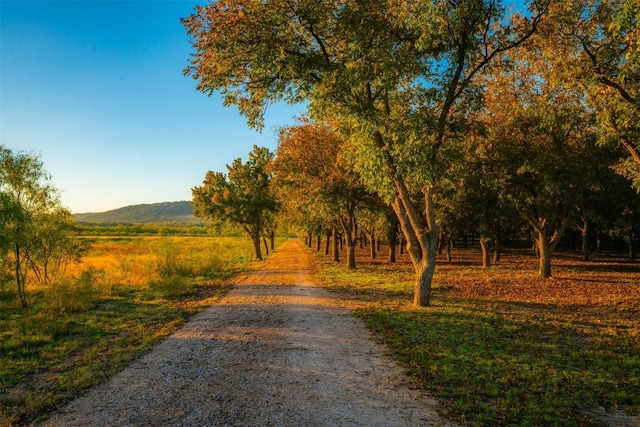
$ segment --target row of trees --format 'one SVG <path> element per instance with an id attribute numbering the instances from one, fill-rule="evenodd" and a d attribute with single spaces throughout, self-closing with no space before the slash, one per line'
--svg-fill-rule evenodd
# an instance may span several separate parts
<path id="1" fill-rule="evenodd" d="M 501 220 L 514 208 L 535 232 L 540 259 L 540 277 L 550 276 L 549 254 L 571 222 L 575 208 L 583 214 L 582 227 L 588 229 L 592 197 L 603 194 L 601 178 L 614 163 L 616 171 L 640 188 L 640 53 L 639 4 L 634 0 L 532 0 L 526 10 L 516 10 L 496 0 L 418 1 L 308 0 L 215 0 L 182 21 L 196 49 L 186 73 L 198 81 L 197 88 L 204 93 L 221 92 L 225 105 L 236 105 L 251 125 L 260 129 L 266 105 L 282 100 L 307 103 L 310 117 L 339 135 L 341 164 L 356 175 L 362 198 L 372 195 L 395 212 L 416 272 L 414 304 L 428 305 L 440 233 L 461 217 L 473 215 L 484 243 L 497 234 L 495 230 L 510 226 Z M 349 205 L 342 205 L 347 215 L 338 217 L 349 240 Z M 322 150 L 319 139 L 309 139 L 307 151 Z M 484 200 L 485 210 L 466 204 L 469 198 Z M 621 160 L 618 147 L 627 151 Z"/>
<path id="2" fill-rule="evenodd" d="M 30 153 L 12 151 L 4 146 L 0 147 L 0 287 L 11 281 L 15 283 L 22 306 L 26 308 L 28 304 L 26 287 L 30 271 L 35 279 L 44 284 L 51 284 L 65 269 L 68 264 L 79 259 L 84 249 L 82 242 L 73 238 L 75 222 L 70 212 L 61 205 L 57 191 L 51 183 L 50 176 L 44 171 L 42 163 L 38 156 Z"/>

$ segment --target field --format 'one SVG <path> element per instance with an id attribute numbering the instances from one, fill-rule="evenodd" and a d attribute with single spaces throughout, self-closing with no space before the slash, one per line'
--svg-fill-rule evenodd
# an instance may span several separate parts
<path id="1" fill-rule="evenodd" d="M 245 268 L 253 259 L 253 247 L 247 238 L 175 237 L 90 237 L 92 246 L 82 263 L 71 267 L 65 280 L 46 288 L 32 287 L 29 291 L 30 305 L 28 309 L 22 309 L 10 285 L 0 290 L 0 426 L 28 423 L 44 412 L 68 400 L 89 387 L 104 381 L 130 361 L 150 349 L 152 345 L 172 332 L 192 315 L 213 303 L 226 289 L 225 280 Z"/>
<path id="2" fill-rule="evenodd" d="M 321 278 L 328 287 L 341 294 L 357 308 L 357 313 L 390 348 L 393 355 L 427 391 L 441 400 L 447 416 L 473 426 L 541 426 L 640 425 L 640 410 L 640 265 L 630 263 L 621 257 L 595 256 L 591 262 L 583 262 L 576 253 L 554 254 L 552 279 L 544 281 L 537 278 L 537 260 L 530 251 L 508 251 L 502 258 L 500 265 L 487 269 L 481 268 L 480 249 L 454 249 L 452 263 L 440 258 L 436 270 L 431 308 L 416 308 L 412 306 L 413 269 L 406 257 L 401 256 L 395 265 L 389 265 L 383 252 L 373 261 L 365 248 L 358 255 L 356 272 L 330 261 L 330 257 L 316 252 Z"/>
<path id="3" fill-rule="evenodd" d="M 357 270 L 351 271 L 311 248 L 320 266 L 318 275 L 328 289 L 340 294 L 385 344 L 415 382 L 441 401 L 444 415 L 472 426 L 542 426 L 640 425 L 640 265 L 628 262 L 624 257 L 594 255 L 592 262 L 582 262 L 578 253 L 562 253 L 554 255 L 552 280 L 542 281 L 536 278 L 537 261 L 530 251 L 506 251 L 499 265 L 482 270 L 479 249 L 454 249 L 452 263 L 440 258 L 434 281 L 432 305 L 427 308 L 412 307 L 413 272 L 406 255 L 398 255 L 398 262 L 390 265 L 382 251 L 374 261 L 366 248 L 358 251 Z M 225 280 L 243 269 L 253 260 L 251 243 L 248 238 L 150 237 L 90 237 L 92 247 L 81 265 L 72 266 L 67 279 L 49 288 L 30 288 L 30 308 L 22 309 L 10 286 L 0 290 L 0 425 L 24 424 L 108 378 L 198 312 L 216 301 L 226 290 Z"/>

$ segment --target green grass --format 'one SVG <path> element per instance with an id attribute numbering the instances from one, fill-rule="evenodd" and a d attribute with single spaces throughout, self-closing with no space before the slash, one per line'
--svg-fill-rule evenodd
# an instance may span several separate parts
<path id="1" fill-rule="evenodd" d="M 590 425 L 592 421 L 582 412 L 588 408 L 609 407 L 623 408 L 637 414 L 640 406 L 640 349 L 636 340 L 625 337 L 587 335 L 574 328 L 549 325 L 545 319 L 497 314 L 506 307 L 462 301 L 437 302 L 427 310 L 409 310 L 367 309 L 358 313 L 376 333 L 383 335 L 386 343 L 394 350 L 396 357 L 444 403 L 451 414 L 463 417 L 474 425 Z"/>
<path id="2" fill-rule="evenodd" d="M 603 315 L 586 321 L 580 312 L 586 308 L 549 304 L 507 301 L 496 298 L 471 298 L 448 293 L 447 289 L 455 286 L 457 269 L 437 275 L 432 305 L 424 309 L 411 306 L 412 288 L 410 268 L 361 263 L 355 272 L 333 265 L 323 258 L 320 276 L 329 288 L 349 299 L 356 299 L 367 304 L 356 312 L 389 347 L 392 354 L 411 376 L 415 376 L 429 393 L 438 399 L 446 416 L 472 426 L 593 426 L 600 424 L 586 412 L 601 407 L 640 416 L 640 350 L 639 327 L 636 316 L 635 326 L 624 316 L 615 322 L 615 309 L 608 306 L 596 307 Z M 478 269 L 465 269 L 466 280 L 481 281 L 486 273 Z M 438 286 L 438 280 L 443 280 L 452 285 Z"/>
<path id="3" fill-rule="evenodd" d="M 75 397 L 88 388 L 104 381 L 132 360 L 147 352 L 155 343 L 172 332 L 192 315 L 204 309 L 226 291 L 225 279 L 246 268 L 253 258 L 250 239 L 189 239 L 171 238 L 148 241 L 133 238 L 125 240 L 102 240 L 104 251 L 113 253 L 125 244 L 127 253 L 140 253 L 150 265 L 144 267 L 153 272 L 147 285 L 129 285 L 109 282 L 104 279 L 115 275 L 107 271 L 87 270 L 74 280 L 70 278 L 51 288 L 33 290 L 29 295 L 30 306 L 26 309 L 21 308 L 18 300 L 6 286 L 0 296 L 0 426 L 32 422 L 49 410 Z M 149 251 L 156 255 L 149 259 Z"/>

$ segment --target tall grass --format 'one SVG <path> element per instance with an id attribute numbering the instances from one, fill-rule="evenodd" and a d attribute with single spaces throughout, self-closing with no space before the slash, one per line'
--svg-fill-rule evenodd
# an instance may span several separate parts
<path id="1" fill-rule="evenodd" d="M 225 279 L 246 268 L 254 258 L 252 244 L 247 238 L 170 237 L 92 238 L 92 247 L 82 263 L 69 267 L 67 276 L 53 285 L 46 287 L 32 283 L 29 289 L 31 306 L 24 310 L 9 286 L 0 290 L 0 426 L 28 424 L 50 409 L 72 398 L 87 388 L 100 382 L 146 351 L 158 340 L 168 335 L 192 315 L 210 305 L 226 291 Z"/>

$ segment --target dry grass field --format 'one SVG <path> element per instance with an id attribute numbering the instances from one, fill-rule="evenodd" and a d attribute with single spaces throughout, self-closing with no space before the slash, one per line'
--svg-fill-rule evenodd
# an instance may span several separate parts
<path id="1" fill-rule="evenodd" d="M 70 266 L 65 277 L 47 287 L 32 283 L 29 287 L 29 307 L 23 310 L 10 283 L 0 289 L 0 426 L 31 424 L 41 414 L 75 397 L 84 390 L 105 380 L 135 358 L 149 350 L 153 344 L 172 332 L 194 314 L 214 303 L 227 289 L 226 279 L 245 269 L 253 259 L 253 249 L 249 238 L 177 237 L 95 237 L 87 238 L 92 245 L 80 264 Z"/>

